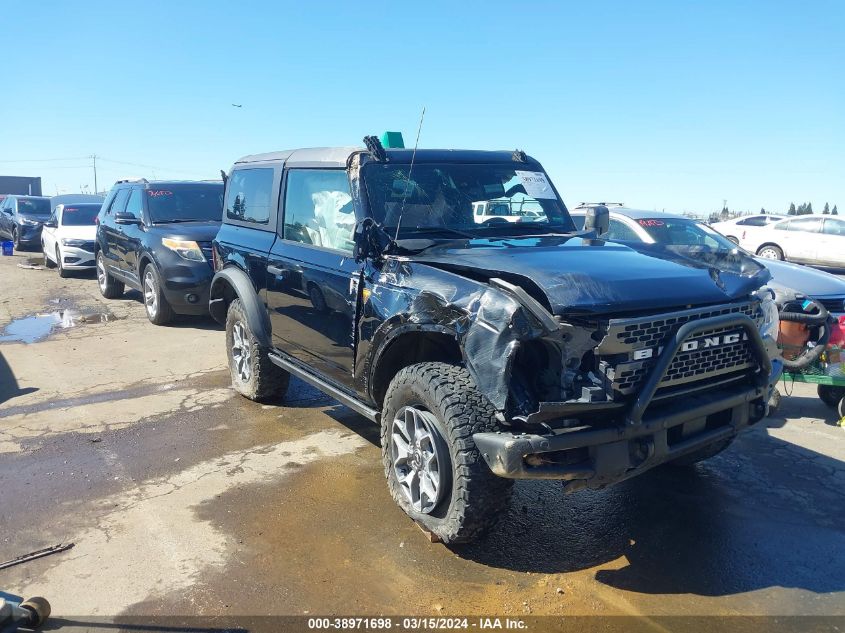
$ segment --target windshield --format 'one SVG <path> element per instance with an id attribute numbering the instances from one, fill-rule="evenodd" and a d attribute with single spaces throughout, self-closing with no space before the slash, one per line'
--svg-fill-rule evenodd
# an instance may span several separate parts
<path id="1" fill-rule="evenodd" d="M 189 185 L 153 186 L 146 190 L 148 209 L 152 223 L 162 223 L 184 221 L 221 221 L 223 206 L 223 183 L 203 183 Z"/>
<path id="2" fill-rule="evenodd" d="M 71 206 L 65 206 L 62 211 L 61 221 L 62 225 L 69 226 L 85 226 L 94 225 L 97 216 L 101 208 L 101 204 L 79 204 Z"/>
<path id="3" fill-rule="evenodd" d="M 474 236 L 523 232 L 526 228 L 533 233 L 574 231 L 574 226 L 565 207 L 552 188 L 544 172 L 523 169 L 507 164 L 415 164 L 409 181 L 409 165 L 392 163 L 367 163 L 362 172 L 373 218 L 393 235 L 399 222 L 401 238 L 448 231 L 457 231 Z"/>
<path id="4" fill-rule="evenodd" d="M 18 198 L 18 213 L 24 215 L 50 216 L 51 211 L 51 207 L 49 199 L 45 198 Z"/>
<path id="5" fill-rule="evenodd" d="M 693 220 L 672 218 L 667 219 L 661 218 L 642 218 L 634 221 L 659 244 L 678 246 L 703 246 L 718 250 L 736 250 L 738 246 L 707 225 Z"/>

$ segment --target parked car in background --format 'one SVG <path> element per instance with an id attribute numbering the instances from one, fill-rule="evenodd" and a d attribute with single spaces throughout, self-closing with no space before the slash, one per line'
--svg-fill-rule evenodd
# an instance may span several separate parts
<path id="1" fill-rule="evenodd" d="M 733 242 L 737 244 L 743 245 L 743 241 L 749 238 L 761 229 L 788 217 L 783 215 L 769 214 L 756 214 L 754 215 L 737 217 L 733 219 L 721 222 L 717 222 L 710 225 L 719 232 Z"/>
<path id="2" fill-rule="evenodd" d="M 835 267 L 845 267 L 845 220 L 836 217 L 817 215 L 804 216 L 785 219 L 766 227 L 741 241 L 740 245 L 763 258 L 796 262 L 820 266 Z"/>
<path id="3" fill-rule="evenodd" d="M 631 241 L 685 246 L 696 245 L 719 249 L 735 249 L 737 245 L 702 222 L 676 215 L 631 209 L 614 205 L 610 210 L 609 228 L 606 238 L 617 241 Z M 793 290 L 819 301 L 831 312 L 845 313 L 845 280 L 831 274 L 799 264 L 757 257 L 756 261 L 768 268 L 773 278 L 767 284 L 775 290 Z M 583 204 L 570 211 L 577 226 L 583 227 L 585 215 L 591 204 Z"/>
<path id="4" fill-rule="evenodd" d="M 142 181 L 119 181 L 111 190 L 99 213 L 96 235 L 96 262 L 98 285 L 105 298 L 116 298 L 122 295 L 126 286 L 142 291 L 147 315 L 151 322 L 158 325 L 166 324 L 177 314 L 205 314 L 208 309 L 208 288 L 212 276 L 211 243 L 219 228 L 222 214 L 223 183 L 218 181 Z"/>
<path id="5" fill-rule="evenodd" d="M 545 216 L 542 207 L 532 200 L 522 197 L 514 200 L 509 198 L 503 198 L 473 202 L 473 218 L 476 224 L 510 222 L 514 223 L 521 222 L 530 222 L 545 221 Z"/>
<path id="6" fill-rule="evenodd" d="M 766 417 L 768 398 L 781 370 L 777 346 L 778 312 L 766 284 L 770 273 L 745 254 L 723 253 L 721 279 L 691 259 L 651 244 L 619 244 L 595 238 L 606 231 L 607 209 L 586 210 L 593 233 L 577 235 L 569 213 L 539 162 L 521 152 L 387 149 L 368 136 L 368 148 L 301 149 L 245 157 L 235 163 L 227 180 L 223 224 L 214 243 L 215 276 L 210 291 L 210 313 L 226 328 L 225 351 L 234 389 L 256 401 L 282 399 L 293 374 L 380 425 L 383 468 L 393 500 L 413 519 L 446 542 L 472 541 L 506 512 L 514 479 L 560 479 L 567 492 L 602 488 L 667 462 L 686 466 L 726 449 L 738 432 Z M 476 223 L 474 201 L 503 197 L 528 197 L 543 213 L 543 221 Z M 302 289 L 309 282 L 338 301 L 327 310 Z"/>
<path id="7" fill-rule="evenodd" d="M 96 204 L 101 205 L 104 200 L 104 196 L 95 194 L 62 194 L 50 197 L 51 207 L 54 211 L 57 205 L 64 204 L 80 204 L 84 203 L 89 204 Z"/>
<path id="8" fill-rule="evenodd" d="M 0 205 L 0 236 L 13 240 L 16 249 L 40 246 L 41 233 L 43 225 L 49 218 L 51 212 L 50 199 L 46 197 L 36 196 L 8 195 Z"/>
<path id="9" fill-rule="evenodd" d="M 102 203 L 85 203 L 83 204 L 58 204 L 49 219 L 44 225 L 41 237 L 42 249 L 47 267 L 57 267 L 60 277 L 66 277 L 69 271 L 95 268 L 96 222 Z"/>

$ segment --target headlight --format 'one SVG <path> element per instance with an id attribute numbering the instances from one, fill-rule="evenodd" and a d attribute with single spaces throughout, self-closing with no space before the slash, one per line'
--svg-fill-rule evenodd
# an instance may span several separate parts
<path id="1" fill-rule="evenodd" d="M 779 333 L 779 309 L 773 298 L 770 296 L 762 299 L 761 304 L 761 308 L 763 315 L 763 321 L 760 327 L 760 332 L 761 336 L 770 338 L 776 341 Z"/>
<path id="2" fill-rule="evenodd" d="M 21 216 L 19 218 L 21 225 L 35 226 L 41 223 L 37 220 L 35 220 Z"/>
<path id="3" fill-rule="evenodd" d="M 85 246 L 86 242 L 85 240 L 78 239 L 74 239 L 62 238 L 60 241 L 63 246 L 72 247 L 77 247 L 77 248 Z"/>
<path id="4" fill-rule="evenodd" d="M 162 241 L 163 246 L 175 252 L 181 257 L 187 260 L 205 262 L 205 258 L 199 245 L 194 241 L 187 241 L 164 238 Z"/>

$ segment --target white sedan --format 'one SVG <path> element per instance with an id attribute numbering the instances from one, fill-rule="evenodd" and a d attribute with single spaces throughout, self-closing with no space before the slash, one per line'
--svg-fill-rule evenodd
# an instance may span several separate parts
<path id="1" fill-rule="evenodd" d="M 101 207 L 99 203 L 81 203 L 77 204 L 63 204 L 57 205 L 50 218 L 43 227 L 41 240 L 46 266 L 58 267 L 59 276 L 66 277 L 69 271 L 91 269 L 95 267 L 96 219 Z"/>
<path id="2" fill-rule="evenodd" d="M 782 220 L 750 235 L 741 246 L 763 258 L 789 261 L 822 266 L 845 267 L 845 220 L 835 217 L 816 215 L 807 215 Z"/>
<path id="3" fill-rule="evenodd" d="M 722 222 L 718 222 L 711 224 L 713 228 L 733 242 L 745 248 L 748 240 L 752 240 L 754 235 L 769 226 L 775 223 L 787 218 L 787 216 L 770 214 L 757 214 L 749 216 L 743 216 Z"/>

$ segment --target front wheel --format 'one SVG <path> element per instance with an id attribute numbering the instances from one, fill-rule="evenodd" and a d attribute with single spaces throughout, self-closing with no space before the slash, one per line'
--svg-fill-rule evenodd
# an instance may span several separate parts
<path id="1" fill-rule="evenodd" d="M 56 265 L 58 269 L 58 273 L 61 278 L 66 278 L 69 276 L 69 272 L 64 268 L 59 247 L 56 246 L 55 254 L 56 260 Z"/>
<path id="2" fill-rule="evenodd" d="M 493 526 L 507 511 L 514 481 L 494 476 L 474 444 L 473 433 L 497 431 L 496 410 L 479 390 L 465 368 L 444 363 L 428 362 L 412 365 L 401 370 L 391 382 L 384 401 L 381 436 L 383 463 L 390 493 L 397 505 L 416 522 L 446 543 L 468 542 L 476 539 Z"/>
<path id="3" fill-rule="evenodd" d="M 836 409 L 843 398 L 845 398 L 845 387 L 838 387 L 830 385 L 819 384 L 817 387 L 817 392 L 818 396 L 822 402 L 831 408 Z"/>
<path id="4" fill-rule="evenodd" d="M 19 234 L 17 227 L 13 227 L 12 232 L 12 237 L 13 245 L 15 250 L 21 250 L 21 246 Z"/>
<path id="5" fill-rule="evenodd" d="M 52 261 L 48 255 L 46 247 L 42 241 L 42 252 L 44 257 L 45 263 L 45 267 L 49 269 L 56 267 L 56 263 Z"/>
<path id="6" fill-rule="evenodd" d="M 777 260 L 784 260 L 784 254 L 782 249 L 775 245 L 768 244 L 764 246 L 759 249 L 757 253 L 761 258 Z"/>
<path id="7" fill-rule="evenodd" d="M 101 292 L 102 296 L 108 299 L 113 299 L 121 297 L 124 293 L 124 283 L 119 281 L 109 274 L 107 270 L 104 256 L 102 251 L 98 251 L 96 259 L 96 267 L 98 286 Z"/>
<path id="8" fill-rule="evenodd" d="M 727 236 L 727 239 L 733 243 L 737 245 L 739 244 L 739 239 L 733 236 Z"/>
<path id="9" fill-rule="evenodd" d="M 233 387 L 242 395 L 251 400 L 260 402 L 283 399 L 288 387 L 290 374 L 274 364 L 269 358 L 267 350 L 261 347 L 252 332 L 247 316 L 240 299 L 236 299 L 229 305 L 226 322 L 226 350 Z"/>
<path id="10" fill-rule="evenodd" d="M 163 291 L 159 274 L 154 264 L 150 263 L 144 268 L 143 277 L 143 289 L 145 309 L 149 320 L 156 325 L 164 325 L 170 322 L 174 316 L 174 312 Z"/>

